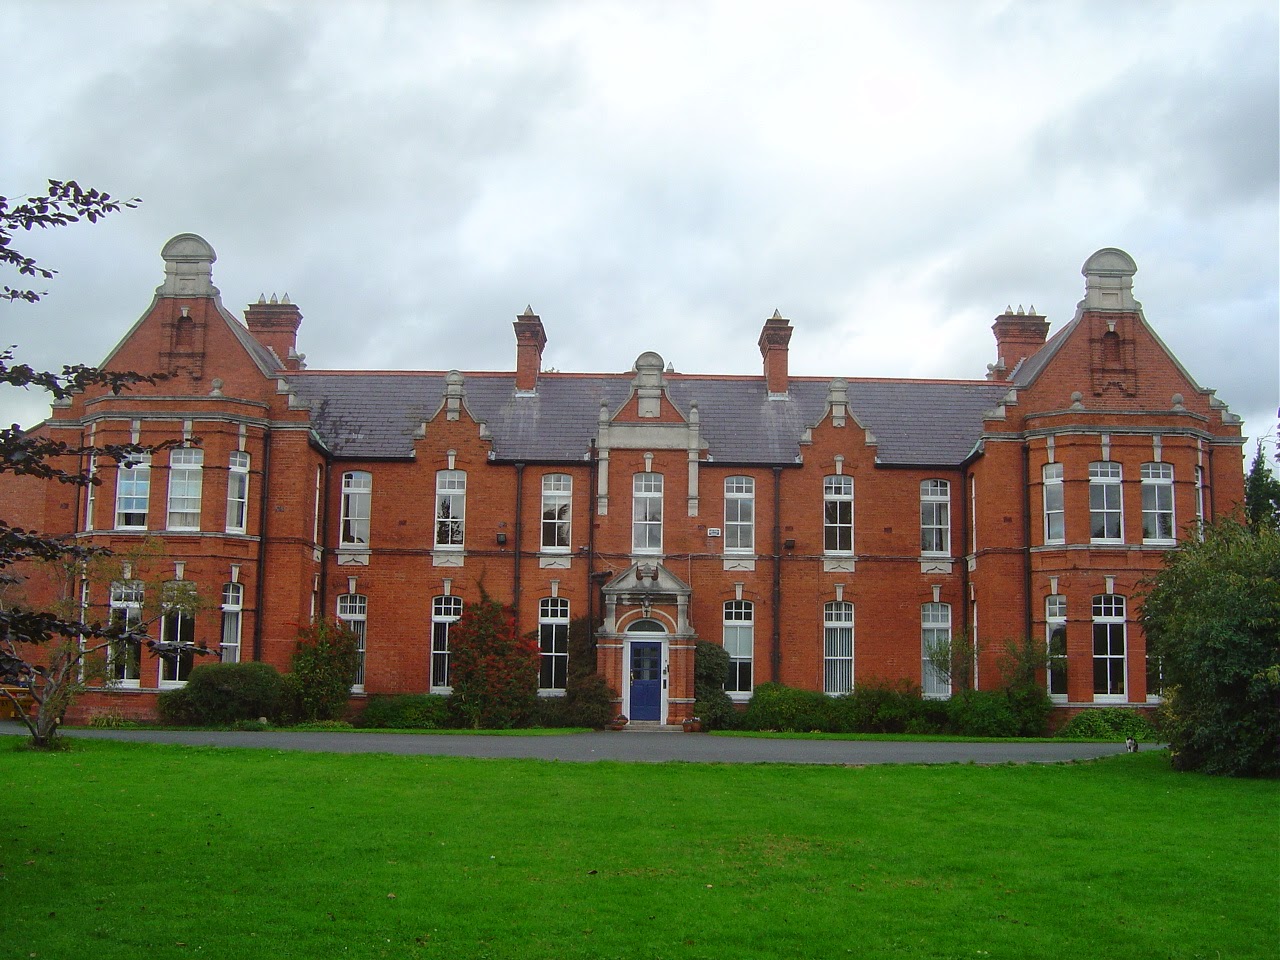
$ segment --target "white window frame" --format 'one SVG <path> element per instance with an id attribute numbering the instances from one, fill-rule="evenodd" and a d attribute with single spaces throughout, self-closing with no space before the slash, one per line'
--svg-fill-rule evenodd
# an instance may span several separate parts
<path id="1" fill-rule="evenodd" d="M 1112 461 L 1099 461 L 1089 464 L 1090 530 L 1091 543 L 1124 543 L 1122 469 L 1119 463 Z"/>
<path id="2" fill-rule="evenodd" d="M 1143 463 L 1140 468 L 1143 544 L 1172 545 L 1176 543 L 1174 480 L 1174 469 L 1172 464 L 1161 462 Z"/>
<path id="3" fill-rule="evenodd" d="M 1065 502 L 1064 473 L 1062 462 L 1045 464 L 1042 470 L 1042 490 L 1044 522 L 1044 543 L 1049 544 L 1065 543 Z"/>
<path id="4" fill-rule="evenodd" d="M 119 460 L 117 473 L 115 530 L 146 530 L 149 504 L 151 472 L 151 455 L 143 453 L 133 453 Z"/>
<path id="5" fill-rule="evenodd" d="M 356 674 L 351 688 L 352 692 L 360 693 L 365 691 L 365 672 L 367 625 L 367 596 L 360 594 L 342 594 L 337 597 L 336 615 L 338 620 L 348 627 L 357 636 L 357 648 L 358 658 Z"/>
<path id="6" fill-rule="evenodd" d="M 571 550 L 572 494 L 572 476 L 561 473 L 553 473 L 542 476 L 541 550 L 545 553 L 566 553 Z"/>
<path id="7" fill-rule="evenodd" d="M 192 613 L 179 609 L 165 609 L 159 620 L 159 638 L 161 642 L 195 642 L 195 619 Z M 195 653 L 187 652 L 174 657 L 166 656 L 158 657 L 158 686 L 164 690 L 184 686 L 194 665 Z"/>
<path id="8" fill-rule="evenodd" d="M 173 531 L 198 531 L 200 526 L 202 498 L 203 462 L 204 453 L 202 449 L 191 447 L 181 447 L 170 450 L 166 529 Z"/>
<path id="9" fill-rule="evenodd" d="M 87 456 L 86 473 L 89 481 L 86 485 L 85 515 L 84 530 L 89 533 L 94 530 L 94 512 L 96 496 L 97 455 L 91 451 Z M 89 446 L 93 446 L 93 434 L 91 430 L 89 441 Z"/>
<path id="10" fill-rule="evenodd" d="M 313 537 L 312 544 L 320 546 L 321 513 L 322 505 L 322 477 L 323 467 L 317 464 L 315 475 L 313 513 Z"/>
<path id="11" fill-rule="evenodd" d="M 371 500 L 373 481 L 372 474 L 366 471 L 348 471 L 343 474 L 342 489 L 340 531 L 340 547 L 369 547 L 371 536 Z"/>
<path id="12" fill-rule="evenodd" d="M 754 604 L 749 601 L 736 599 L 724 602 L 722 624 L 722 645 L 731 658 L 724 688 L 733 700 L 748 700 L 753 690 L 754 676 L 753 662 L 754 640 Z"/>
<path id="13" fill-rule="evenodd" d="M 570 603 L 566 598 L 548 597 L 540 599 L 538 628 L 540 657 L 538 687 L 541 694 L 563 694 L 567 686 L 568 642 L 570 615 Z"/>
<path id="14" fill-rule="evenodd" d="M 1127 698 L 1127 642 L 1126 601 L 1124 596 L 1113 594 L 1102 594 L 1093 596 L 1092 606 L 1093 696 L 1095 702 L 1125 702 Z M 1100 653 L 1100 641 L 1103 648 Z"/>
<path id="15" fill-rule="evenodd" d="M 1203 467 L 1195 466 L 1196 503 L 1196 527 L 1197 537 L 1202 539 L 1206 519 L 1205 508 L 1205 496 L 1206 488 L 1204 480 L 1205 474 Z"/>
<path id="16" fill-rule="evenodd" d="M 240 661 L 244 588 L 240 582 L 228 582 L 223 585 L 221 612 L 222 612 L 220 654 L 221 661 L 225 663 L 235 663 Z"/>
<path id="17" fill-rule="evenodd" d="M 920 483 L 921 550 L 923 556 L 950 556 L 950 482 L 942 479 L 926 479 Z"/>
<path id="18" fill-rule="evenodd" d="M 854 605 L 846 601 L 832 601 L 824 605 L 824 627 L 823 690 L 830 695 L 839 695 L 851 692 L 854 684 Z"/>
<path id="19" fill-rule="evenodd" d="M 450 681 L 450 660 L 449 637 L 452 625 L 460 619 L 463 609 L 463 602 L 460 597 L 449 595 L 433 597 L 432 608 L 432 625 L 430 658 L 430 692 L 447 694 L 452 692 Z"/>
<path id="20" fill-rule="evenodd" d="M 1068 698 L 1067 608 L 1067 599 L 1065 595 L 1055 594 L 1046 596 L 1045 603 L 1046 638 L 1046 689 L 1051 699 L 1056 702 L 1066 702 Z"/>
<path id="21" fill-rule="evenodd" d="M 929 602 L 921 605 L 921 644 L 922 675 L 921 689 L 925 699 L 948 699 L 952 693 L 950 679 L 940 672 L 929 656 L 931 650 L 942 649 L 942 643 L 949 652 L 952 638 L 952 620 L 950 604 Z"/>
<path id="22" fill-rule="evenodd" d="M 724 516 L 723 549 L 726 554 L 754 554 L 755 504 L 755 480 L 752 476 L 737 475 L 724 478 Z"/>
<path id="23" fill-rule="evenodd" d="M 823 537 L 824 553 L 828 555 L 848 556 L 854 553 L 854 494 L 853 477 L 841 474 L 824 476 L 823 485 Z"/>
<path id="24" fill-rule="evenodd" d="M 244 534 L 247 529 L 249 489 L 250 455 L 243 451 L 233 451 L 229 457 L 228 471 L 226 532 Z"/>
<path id="25" fill-rule="evenodd" d="M 112 684 L 124 688 L 136 688 L 140 687 L 141 643 L 137 640 L 124 642 L 122 647 L 120 640 L 112 643 L 108 646 L 107 673 Z M 144 593 L 144 587 L 141 581 L 126 580 L 111 583 L 109 597 L 110 621 L 114 623 L 123 618 L 126 627 L 135 628 L 141 624 Z"/>
<path id="26" fill-rule="evenodd" d="M 435 544 L 436 550 L 463 550 L 465 543 L 465 525 L 467 476 L 465 470 L 439 470 L 436 475 Z"/>
<path id="27" fill-rule="evenodd" d="M 638 554 L 661 554 L 663 549 L 664 474 L 652 472 L 641 472 L 633 475 L 633 486 L 632 551 Z"/>

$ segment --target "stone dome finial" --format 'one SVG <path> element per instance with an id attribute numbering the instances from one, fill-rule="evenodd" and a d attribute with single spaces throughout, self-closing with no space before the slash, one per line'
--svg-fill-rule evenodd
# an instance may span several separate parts
<path id="1" fill-rule="evenodd" d="M 1086 293 L 1082 306 L 1087 310 L 1133 312 L 1140 309 L 1140 304 L 1132 296 L 1132 279 L 1137 271 L 1136 263 L 1126 252 L 1117 248 L 1102 248 L 1086 259 L 1081 271 L 1086 280 Z"/>
<path id="2" fill-rule="evenodd" d="M 212 265 L 216 260 L 216 254 L 209 243 L 196 234 L 184 233 L 171 238 L 162 248 L 161 255 L 165 263 L 165 279 L 163 284 L 157 288 L 157 295 L 169 297 L 216 297 L 219 291 L 211 284 Z"/>

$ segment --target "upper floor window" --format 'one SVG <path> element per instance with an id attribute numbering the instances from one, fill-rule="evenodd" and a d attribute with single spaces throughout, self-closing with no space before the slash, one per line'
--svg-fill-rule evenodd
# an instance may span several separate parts
<path id="1" fill-rule="evenodd" d="M 831 694 L 843 694 L 852 691 L 854 672 L 854 608 L 852 603 L 837 601 L 824 604 L 824 692 Z"/>
<path id="2" fill-rule="evenodd" d="M 461 548 L 464 542 L 465 505 L 466 499 L 466 472 L 458 470 L 442 470 L 437 473 L 435 527 L 435 547 L 440 548 Z"/>
<path id="3" fill-rule="evenodd" d="M 920 488 L 921 539 L 921 549 L 923 554 L 950 555 L 950 521 L 949 506 L 950 486 L 948 481 L 933 479 L 921 481 Z"/>
<path id="4" fill-rule="evenodd" d="M 1044 539 L 1046 543 L 1062 543 L 1065 539 L 1065 516 L 1063 474 L 1063 467 L 1061 463 L 1049 463 L 1044 466 L 1042 472 L 1043 481 Z"/>
<path id="5" fill-rule="evenodd" d="M 361 471 L 343 473 L 342 486 L 342 504 L 340 546 L 367 546 L 370 541 L 370 530 L 372 474 Z"/>
<path id="6" fill-rule="evenodd" d="M 639 553 L 661 553 L 663 544 L 663 474 L 646 472 L 635 474 L 633 478 L 633 551 Z"/>
<path id="7" fill-rule="evenodd" d="M 1121 468 L 1119 462 L 1092 462 L 1089 467 L 1089 482 L 1091 539 L 1096 542 L 1123 542 Z"/>
<path id="8" fill-rule="evenodd" d="M 1204 469 L 1198 465 L 1195 470 L 1196 516 L 1196 523 L 1197 535 L 1202 537 L 1206 517 L 1205 510 L 1205 492 Z"/>
<path id="9" fill-rule="evenodd" d="M 925 603 L 921 608 L 922 691 L 926 698 L 947 698 L 951 693 L 949 670 L 940 668 L 938 659 L 943 658 L 949 663 L 951 659 L 951 606 L 944 603 Z"/>
<path id="10" fill-rule="evenodd" d="M 244 591 L 243 585 L 237 582 L 229 582 L 224 585 L 222 593 L 222 613 L 220 655 L 223 663 L 239 663 L 241 646 L 243 601 Z"/>
<path id="11" fill-rule="evenodd" d="M 539 606 L 539 641 L 540 653 L 539 690 L 564 691 L 567 684 L 568 638 L 570 615 L 570 608 L 568 599 L 553 597 L 541 599 Z"/>
<path id="12" fill-rule="evenodd" d="M 1123 699 L 1126 692 L 1127 661 L 1126 644 L 1125 598 L 1119 595 L 1105 594 L 1093 596 L 1092 612 L 1094 685 L 1095 699 Z"/>
<path id="13" fill-rule="evenodd" d="M 172 450 L 170 456 L 167 527 L 171 530 L 198 530 L 200 526 L 203 450 L 187 447 Z"/>
<path id="14" fill-rule="evenodd" d="M 1067 694 L 1066 599 L 1065 595 L 1049 595 L 1046 599 L 1047 671 L 1047 691 L 1054 700 L 1066 700 Z"/>
<path id="15" fill-rule="evenodd" d="M 1175 543 L 1173 465 L 1166 463 L 1144 463 L 1141 467 L 1142 521 L 1144 542 Z"/>
<path id="16" fill-rule="evenodd" d="M 434 597 L 432 607 L 432 624 L 430 678 L 431 691 L 437 693 L 447 693 L 451 691 L 449 635 L 451 626 L 462 616 L 463 602 L 459 597 L 449 595 Z"/>
<path id="17" fill-rule="evenodd" d="M 246 532 L 248 502 L 250 455 L 242 451 L 231 452 L 229 463 L 226 530 L 231 533 L 242 533 Z"/>
<path id="18" fill-rule="evenodd" d="M 367 613 L 367 597 L 359 594 L 344 594 L 337 597 L 337 618 L 350 629 L 357 639 L 357 651 L 358 657 L 356 674 L 353 681 L 352 689 L 357 692 L 364 691 L 365 672 Z"/>
<path id="19" fill-rule="evenodd" d="M 542 507 L 541 546 L 544 551 L 553 552 L 565 552 L 570 549 L 571 539 L 572 478 L 565 474 L 547 474 L 542 479 Z"/>
<path id="20" fill-rule="evenodd" d="M 752 676 L 754 637 L 754 609 L 751 601 L 731 600 L 724 603 L 723 622 L 723 646 L 730 658 L 729 669 L 723 688 L 731 694 L 749 694 L 752 690 Z"/>
<path id="21" fill-rule="evenodd" d="M 840 474 L 824 477 L 824 551 L 828 553 L 853 553 L 853 479 Z"/>
<path id="22" fill-rule="evenodd" d="M 116 529 L 146 529 L 150 488 L 151 458 L 149 454 L 131 454 L 120 461 L 117 476 L 116 505 Z"/>
<path id="23" fill-rule="evenodd" d="M 726 552 L 754 552 L 754 478 L 747 476 L 732 476 L 725 479 L 724 486 L 725 503 L 724 522 L 724 548 Z"/>
<path id="24" fill-rule="evenodd" d="M 132 631 L 141 625 L 144 588 L 140 581 L 112 582 L 110 589 L 110 618 L 112 625 Z M 140 642 L 136 639 L 112 641 L 108 648 L 107 674 L 110 679 L 124 687 L 138 687 L 140 682 Z"/>

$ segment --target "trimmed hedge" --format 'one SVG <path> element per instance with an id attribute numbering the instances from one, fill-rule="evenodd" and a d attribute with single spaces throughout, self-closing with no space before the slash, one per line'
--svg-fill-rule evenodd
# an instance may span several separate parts
<path id="1" fill-rule="evenodd" d="M 1159 739 L 1157 731 L 1147 714 L 1130 709 L 1120 708 L 1096 708 L 1081 711 L 1071 718 L 1057 733 L 1057 737 L 1067 739 L 1118 741 L 1132 735 L 1135 740 L 1153 742 Z"/>
<path id="2" fill-rule="evenodd" d="M 355 726 L 362 728 L 404 729 L 447 729 L 461 725 L 452 717 L 447 697 L 440 695 L 418 694 L 369 697 L 366 707 L 355 719 Z"/>
<path id="3" fill-rule="evenodd" d="M 288 702 L 287 683 L 272 665 L 257 662 L 201 664 L 193 668 L 185 687 L 163 692 L 158 699 L 158 710 L 163 722 L 181 725 L 214 726 L 229 725 L 242 720 L 256 720 L 265 716 L 270 722 L 278 722 L 285 713 Z"/>

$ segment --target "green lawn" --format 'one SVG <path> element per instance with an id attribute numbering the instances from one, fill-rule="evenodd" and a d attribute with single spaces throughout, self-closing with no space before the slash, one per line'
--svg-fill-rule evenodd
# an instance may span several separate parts
<path id="1" fill-rule="evenodd" d="M 45 755 L 0 748 L 0 956 L 53 958 L 614 957 L 636 958 L 875 957 L 1059 958 L 1274 957 L 1280 933 L 1280 784 L 1172 774 L 1162 753 L 1130 755 L 1089 764 L 838 768 L 813 766 L 567 763 L 299 753 L 78 741 L 69 752 Z"/>

